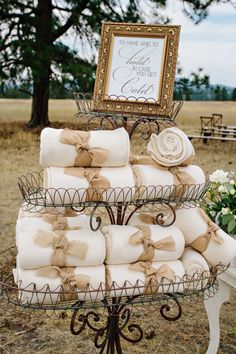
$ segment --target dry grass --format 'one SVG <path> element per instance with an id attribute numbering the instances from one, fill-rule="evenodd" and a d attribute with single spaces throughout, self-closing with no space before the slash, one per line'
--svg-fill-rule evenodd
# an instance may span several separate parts
<path id="1" fill-rule="evenodd" d="M 0 165 L 1 173 L 0 180 L 1 186 L 0 199 L 1 227 L 0 231 L 1 237 L 0 251 L 14 243 L 14 237 L 15 223 L 20 203 L 21 197 L 17 187 L 17 177 L 25 172 L 39 169 L 38 161 L 39 153 L 39 131 L 31 132 L 24 128 L 25 124 L 29 118 L 30 110 L 30 100 L 0 100 Z M 76 338 L 69 332 L 69 319 L 53 320 L 37 317 L 27 312 L 16 312 L 11 307 L 7 313 L 4 308 L 0 307 L 1 318 L 0 323 L 0 353 L 57 353 L 61 354 L 74 352 L 82 354 L 91 354 L 96 353 L 92 342 L 93 334 L 89 331 L 84 332 L 82 336 Z M 125 353 L 134 353 L 147 354 L 151 353 L 180 354 L 202 354 L 206 352 L 208 341 L 208 328 L 207 319 L 203 306 L 201 302 L 195 304 L 183 304 L 183 316 L 177 322 L 169 323 L 160 318 L 159 312 L 147 308 L 145 314 L 137 312 L 134 317 L 134 323 L 141 323 L 145 329 L 145 339 L 136 346 L 124 343 Z M 196 164 L 200 165 L 208 175 L 217 168 L 222 168 L 226 170 L 235 170 L 236 144 L 228 142 L 224 143 L 215 140 L 206 145 L 199 141 L 193 141 L 196 152 Z M 236 124 L 236 103 L 224 102 L 213 103 L 209 102 L 194 102 L 185 104 L 177 120 L 179 127 L 189 132 L 196 132 L 199 128 L 199 116 L 214 113 L 223 113 L 225 124 Z M 231 302 L 224 304 L 221 314 L 221 341 L 219 354 L 226 353 L 231 354 L 236 353 L 236 318 L 234 308 L 236 301 L 236 293 L 234 290 Z M 54 126 L 67 126 L 81 128 L 81 124 L 73 118 L 76 108 L 74 101 L 66 100 L 55 100 L 50 102 L 50 119 Z M 139 152 L 144 144 L 138 148 Z"/>

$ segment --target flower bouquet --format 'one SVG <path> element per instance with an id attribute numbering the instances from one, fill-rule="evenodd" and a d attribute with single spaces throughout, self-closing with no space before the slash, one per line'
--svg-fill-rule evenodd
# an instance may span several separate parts
<path id="1" fill-rule="evenodd" d="M 236 238 L 236 185 L 233 172 L 226 172 L 222 170 L 217 170 L 209 176 L 211 184 L 210 188 L 204 197 L 204 202 L 203 207 L 210 218 L 217 224 L 226 232 L 232 236 Z"/>

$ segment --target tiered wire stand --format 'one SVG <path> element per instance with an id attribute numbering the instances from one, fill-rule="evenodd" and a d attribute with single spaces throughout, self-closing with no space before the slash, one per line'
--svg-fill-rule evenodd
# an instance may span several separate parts
<path id="1" fill-rule="evenodd" d="M 142 340 L 144 334 L 143 330 L 139 324 L 130 323 L 132 310 L 139 308 L 141 313 L 143 306 L 148 306 L 159 312 L 164 319 L 170 321 L 177 321 L 182 315 L 181 301 L 194 302 L 212 297 L 218 292 L 218 285 L 217 276 L 224 271 L 225 267 L 219 265 L 202 274 L 195 274 L 191 277 L 186 275 L 173 283 L 165 279 L 159 284 L 154 284 L 151 280 L 147 285 L 139 280 L 134 284 L 125 281 L 122 287 L 113 282 L 109 288 L 102 282 L 97 290 L 89 285 L 83 292 L 75 288 L 69 292 L 61 286 L 52 290 L 48 284 L 41 289 L 37 289 L 33 283 L 25 287 L 19 282 L 15 283 L 12 269 L 15 268 L 16 248 L 11 247 L 0 255 L 0 278 L 1 294 L 7 303 L 26 309 L 41 310 L 41 314 L 52 314 L 59 317 L 64 313 L 71 317 L 70 328 L 72 334 L 78 335 L 88 328 L 94 332 L 94 346 L 100 353 L 115 354 L 122 354 L 122 340 L 135 344 Z M 18 178 L 18 185 L 23 198 L 22 209 L 34 213 L 47 213 L 58 214 L 63 207 L 70 211 L 80 212 L 89 215 L 91 229 L 96 231 L 104 224 L 128 225 L 134 213 L 151 213 L 153 217 L 153 222 L 164 227 L 174 224 L 176 216 L 176 209 L 196 207 L 200 204 L 209 186 L 209 181 L 202 185 L 164 186 L 146 186 L 135 188 L 100 190 L 92 191 L 88 201 L 86 189 L 44 189 L 42 171 L 27 174 Z M 87 121 L 88 128 L 96 122 L 98 129 L 112 129 L 122 126 L 126 127 L 131 137 L 139 126 L 143 124 L 148 128 L 142 129 L 141 134 L 144 139 L 148 139 L 153 130 L 159 131 L 161 126 L 175 125 L 175 118 L 183 102 L 174 103 L 171 117 L 136 116 L 117 114 L 108 112 L 98 113 L 92 111 L 92 98 L 78 93 L 76 99 L 79 111 L 76 116 Z"/>

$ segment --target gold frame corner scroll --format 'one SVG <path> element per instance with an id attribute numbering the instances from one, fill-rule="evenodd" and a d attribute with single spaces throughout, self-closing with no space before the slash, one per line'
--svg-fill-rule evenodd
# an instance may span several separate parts
<path id="1" fill-rule="evenodd" d="M 101 39 L 94 92 L 94 104 L 93 111 L 102 112 L 126 114 L 170 117 L 172 109 L 174 85 L 180 33 L 180 26 L 170 25 L 154 25 L 125 23 L 103 22 L 102 26 Z"/>

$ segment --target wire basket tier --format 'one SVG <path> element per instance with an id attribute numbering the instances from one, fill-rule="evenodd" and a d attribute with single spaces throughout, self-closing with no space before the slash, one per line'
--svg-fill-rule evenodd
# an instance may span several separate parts
<path id="1" fill-rule="evenodd" d="M 176 125 L 175 119 L 183 105 L 183 101 L 174 101 L 172 105 L 171 112 L 167 114 L 163 113 L 161 116 L 158 114 L 159 104 L 155 99 L 144 99 L 143 97 L 137 98 L 112 95 L 108 96 L 109 95 L 104 96 L 104 100 L 107 104 L 105 109 L 103 104 L 103 112 L 93 110 L 93 95 L 89 93 L 76 92 L 74 95 L 78 111 L 74 116 L 82 121 L 85 117 L 86 128 L 87 130 L 98 129 L 115 129 L 121 127 L 125 127 L 128 131 L 131 138 L 136 130 L 140 127 L 146 132 L 141 134 L 141 135 L 145 140 L 149 138 L 152 132 L 156 132 L 159 133 L 161 127 L 172 126 Z M 132 101 L 136 105 L 138 105 L 139 110 L 139 114 L 133 112 L 134 105 L 130 104 L 129 109 L 123 112 L 121 107 Z"/>
<path id="2" fill-rule="evenodd" d="M 22 288 L 21 281 L 15 283 L 12 269 L 15 268 L 16 251 L 16 247 L 11 247 L 0 254 L 0 295 L 9 303 L 24 308 L 35 310 L 54 311 L 61 311 L 81 309 L 100 309 L 112 306 L 118 302 L 113 299 L 119 299 L 119 305 L 141 305 L 159 306 L 163 303 L 167 303 L 172 300 L 179 301 L 185 299 L 192 302 L 212 297 L 218 292 L 218 285 L 217 276 L 226 270 L 227 267 L 220 265 L 211 268 L 210 272 L 204 272 L 200 275 L 197 273 L 191 276 L 185 275 L 181 278 L 177 278 L 174 283 L 165 279 L 158 283 L 149 282 L 147 285 L 139 279 L 134 285 L 125 280 L 122 287 L 113 282 L 109 288 L 103 282 L 96 290 L 89 284 L 85 290 L 80 290 L 74 289 L 69 292 L 61 285 L 55 289 L 50 289 L 50 286 L 46 284 L 41 289 L 37 289 L 35 284 L 32 283 Z"/>
<path id="3" fill-rule="evenodd" d="M 72 188 L 68 189 L 60 188 L 43 188 L 43 171 L 36 171 L 23 175 L 18 178 L 18 185 L 25 203 L 33 207 L 37 207 L 35 211 L 45 210 L 45 208 L 72 207 L 70 208 L 101 207 L 107 207 L 136 206 L 140 207 L 149 205 L 152 206 L 157 204 L 170 205 L 177 208 L 184 207 L 194 207 L 201 202 L 210 185 L 209 181 L 203 184 L 185 185 L 169 185 L 163 186 L 159 185 L 153 186 L 129 187 L 124 188 L 90 189 L 81 188 L 77 189 Z M 88 197 L 89 190 L 89 199 Z"/>

